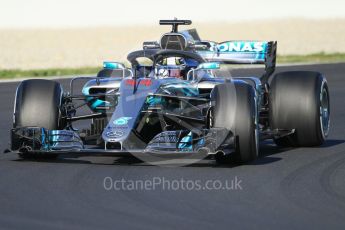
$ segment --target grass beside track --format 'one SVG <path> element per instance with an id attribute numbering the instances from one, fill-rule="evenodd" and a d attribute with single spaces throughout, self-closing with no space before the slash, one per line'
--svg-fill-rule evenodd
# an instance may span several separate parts
<path id="1" fill-rule="evenodd" d="M 315 53 L 317 54 L 301 55 L 292 55 L 282 56 L 278 56 L 277 62 L 280 63 L 326 63 L 345 62 L 345 53 L 335 53 L 331 54 L 319 53 Z"/>
<path id="2" fill-rule="evenodd" d="M 7 70 L 0 70 L 0 79 L 12 79 L 16 78 L 33 77 L 41 77 L 62 76 L 75 76 L 87 74 L 93 74 L 98 72 L 102 67 L 100 66 L 98 67 L 92 67 L 70 68 L 56 68 L 48 69 L 26 70 L 15 69 Z"/>
<path id="3" fill-rule="evenodd" d="M 26 70 L 17 69 L 5 70 L 0 70 L 0 79 L 9 79 L 30 77 L 31 78 L 37 77 L 42 78 L 40 77 L 61 76 L 75 76 L 89 74 L 95 74 L 103 67 L 99 66 L 100 67 L 91 67 L 69 68 L 56 68 L 48 69 Z M 324 63 L 345 62 L 345 53 L 337 53 L 331 54 L 319 53 L 314 54 L 306 55 L 298 55 L 278 56 L 277 61 L 278 64 L 299 63 Z"/>

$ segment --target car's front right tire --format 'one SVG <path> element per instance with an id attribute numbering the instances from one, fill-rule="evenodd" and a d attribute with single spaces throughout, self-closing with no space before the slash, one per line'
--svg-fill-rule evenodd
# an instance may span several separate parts
<path id="1" fill-rule="evenodd" d="M 61 85 L 54 81 L 39 79 L 33 79 L 21 82 L 17 89 L 15 101 L 13 128 L 28 127 L 41 127 L 50 130 L 55 130 L 63 128 L 64 125 L 61 118 L 61 106 L 63 98 L 63 93 Z M 35 157 L 38 155 L 30 154 L 24 152 L 19 155 L 23 158 L 30 158 Z M 45 157 L 51 158 L 52 154 Z"/>

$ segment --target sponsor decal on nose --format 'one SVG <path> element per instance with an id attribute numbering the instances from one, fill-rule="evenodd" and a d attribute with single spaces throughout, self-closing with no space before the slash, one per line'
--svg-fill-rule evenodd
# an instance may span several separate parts
<path id="1" fill-rule="evenodd" d="M 119 118 L 113 121 L 115 122 L 112 122 L 116 125 L 125 125 L 129 122 L 127 121 L 133 118 L 131 117 L 121 117 Z"/>

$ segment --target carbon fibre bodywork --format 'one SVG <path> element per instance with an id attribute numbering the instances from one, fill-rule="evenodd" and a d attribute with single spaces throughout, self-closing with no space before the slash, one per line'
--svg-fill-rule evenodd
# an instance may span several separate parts
<path id="1" fill-rule="evenodd" d="M 100 79 L 96 84 L 97 80 L 93 79 L 87 82 L 82 91 L 86 103 L 95 113 L 107 120 L 97 135 L 98 145 L 88 145 L 81 133 L 70 126 L 65 130 L 47 130 L 42 127 L 20 127 L 12 130 L 12 144 L 11 149 L 22 152 L 59 153 L 72 152 L 80 154 L 95 152 L 95 154 L 110 152 L 116 155 L 134 151 L 134 152 L 145 151 L 167 154 L 172 154 L 180 152 L 184 154 L 207 150 L 207 154 L 215 154 L 221 147 L 220 142 L 233 143 L 233 136 L 229 129 L 210 129 L 208 125 L 207 116 L 210 105 L 210 99 L 199 94 L 198 84 L 175 78 L 153 79 L 128 77 L 119 79 L 114 78 Z M 226 80 L 225 79 L 213 80 L 207 83 L 209 88 Z M 100 91 L 96 92 L 94 88 L 111 92 L 100 97 Z M 110 116 L 105 117 L 110 106 L 114 108 Z M 64 117 L 73 121 L 74 112 Z M 75 98 L 71 94 L 65 101 L 69 98 Z"/>
<path id="2" fill-rule="evenodd" d="M 291 133 L 291 130 L 269 130 L 267 116 L 267 97 L 266 78 L 272 74 L 275 68 L 276 42 L 234 41 L 219 43 L 207 41 L 202 41 L 195 30 L 177 32 L 177 21 L 173 21 L 176 30 L 162 36 L 160 42 L 145 42 L 142 50 L 130 53 L 127 58 L 131 64 L 131 68 L 126 68 L 123 64 L 112 62 L 104 62 L 104 68 L 94 77 L 83 77 L 72 79 L 70 85 L 70 90 L 64 92 L 59 105 L 59 122 L 66 125 L 58 130 L 48 130 L 43 127 L 15 127 L 11 133 L 11 150 L 23 153 L 57 154 L 64 153 L 115 155 L 124 155 L 143 152 L 158 154 L 191 154 L 203 152 L 207 155 L 220 153 L 229 154 L 236 151 L 237 140 L 236 131 L 225 128 L 216 128 L 212 127 L 211 109 L 213 105 L 210 96 L 214 87 L 220 84 L 242 84 L 250 86 L 255 100 L 255 133 L 260 132 L 261 137 L 268 138 Z M 232 78 L 228 76 L 217 76 L 213 74 L 212 68 L 219 68 L 219 64 L 209 63 L 213 61 L 229 64 L 230 63 L 265 64 L 265 71 L 264 76 L 248 78 Z M 74 127 L 74 122 L 79 120 L 91 120 L 89 129 L 79 130 Z M 173 57 L 184 60 L 177 66 L 170 66 L 162 61 L 169 57 Z M 160 76 L 165 70 L 173 72 L 170 68 L 179 71 L 183 77 Z M 87 105 L 92 113 L 84 115 L 77 115 L 77 110 L 83 105 Z M 74 90 L 74 83 L 78 80 L 87 80 L 82 89 Z M 152 65 L 144 65 L 140 63 L 141 57 L 151 61 Z M 85 102 L 80 106 L 75 102 L 79 100 Z M 203 74 L 197 75 L 197 70 L 203 70 Z"/>

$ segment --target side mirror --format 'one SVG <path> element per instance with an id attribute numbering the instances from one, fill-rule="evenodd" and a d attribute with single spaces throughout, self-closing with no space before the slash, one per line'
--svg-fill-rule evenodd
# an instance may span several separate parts
<path id="1" fill-rule="evenodd" d="M 192 81 L 196 81 L 197 79 L 195 72 L 197 72 L 199 70 L 211 70 L 220 69 L 220 63 L 216 62 L 206 62 L 198 65 L 197 68 L 193 69 L 190 70 L 187 74 L 187 79 Z"/>
<path id="2" fill-rule="evenodd" d="M 126 72 L 129 72 L 131 77 L 133 77 L 133 73 L 131 69 L 127 69 L 125 65 L 121 63 L 117 62 L 110 62 L 107 61 L 103 62 L 103 70 L 100 71 L 103 72 L 101 71 L 112 72 L 118 72 L 115 70 L 121 71 L 122 73 L 122 78 L 125 78 Z M 106 74 L 109 75 L 109 73 Z M 114 70 L 116 71 L 111 71 Z M 110 76 L 105 76 L 108 77 Z"/>
<path id="3" fill-rule="evenodd" d="M 217 62 L 204 62 L 206 63 L 202 63 L 198 65 L 197 69 L 212 70 L 216 69 L 220 69 L 220 64 Z"/>
<path id="4" fill-rule="evenodd" d="M 125 65 L 121 63 L 115 62 L 109 62 L 105 61 L 107 62 L 103 62 L 103 68 L 105 69 L 118 70 L 122 70 L 126 69 Z"/>

